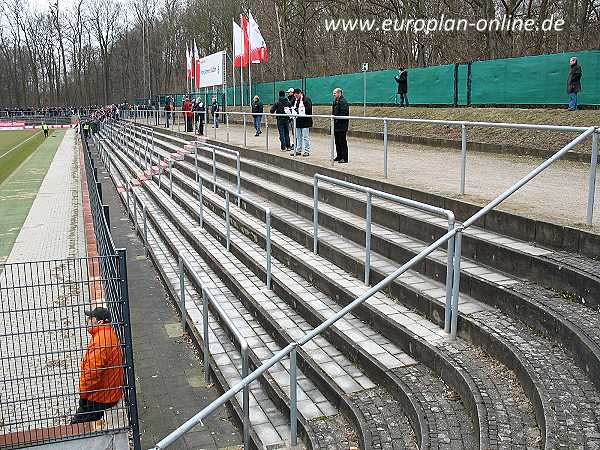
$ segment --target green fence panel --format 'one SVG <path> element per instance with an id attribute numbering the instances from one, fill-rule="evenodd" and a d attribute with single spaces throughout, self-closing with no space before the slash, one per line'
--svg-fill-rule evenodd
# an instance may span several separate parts
<path id="1" fill-rule="evenodd" d="M 458 92 L 457 105 L 468 105 L 468 97 L 467 93 L 468 85 L 468 64 L 461 64 L 458 66 L 457 77 L 458 78 L 457 85 Z"/>
<path id="2" fill-rule="evenodd" d="M 600 51 L 577 52 L 553 54 L 473 62 L 472 67 L 472 104 L 564 104 L 568 102 L 566 82 L 569 70 L 569 58 L 576 55 L 582 68 L 582 90 L 579 96 L 579 104 L 596 105 L 600 104 Z"/>
<path id="3" fill-rule="evenodd" d="M 427 104 L 452 105 L 454 101 L 454 64 L 446 65 L 409 69 L 408 72 L 408 97 L 411 104 Z"/>

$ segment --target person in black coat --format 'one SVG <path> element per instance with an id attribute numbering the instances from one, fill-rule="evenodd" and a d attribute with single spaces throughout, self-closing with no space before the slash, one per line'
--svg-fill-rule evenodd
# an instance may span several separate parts
<path id="1" fill-rule="evenodd" d="M 256 131 L 255 136 L 259 136 L 262 132 L 261 129 L 262 115 L 261 115 L 264 111 L 264 105 L 260 100 L 259 96 L 255 95 L 253 99 L 252 106 L 253 119 L 255 130 Z"/>
<path id="2" fill-rule="evenodd" d="M 270 113 L 281 114 L 287 114 L 284 116 L 277 116 L 277 125 L 280 141 L 281 151 L 291 151 L 289 131 L 289 117 L 287 116 L 290 112 L 291 105 L 287 97 L 285 91 L 281 90 L 279 93 L 278 101 L 271 106 Z"/>
<path id="3" fill-rule="evenodd" d="M 407 107 L 409 104 L 407 93 L 408 88 L 407 77 L 407 72 L 406 68 L 401 67 L 399 70 L 399 74 L 396 76 L 394 78 L 398 85 L 397 93 L 400 97 L 400 107 L 403 107 L 405 102 Z"/>
<path id="4" fill-rule="evenodd" d="M 200 98 L 197 98 L 193 109 L 196 123 L 196 130 L 199 135 L 204 135 L 204 123 L 205 119 L 206 109 L 203 103 Z"/>
<path id="5" fill-rule="evenodd" d="M 295 102 L 292 109 L 292 113 L 295 118 L 295 135 L 296 137 L 295 148 L 290 154 L 290 156 L 294 156 L 302 154 L 302 156 L 310 156 L 310 129 L 313 125 L 312 110 L 312 100 L 303 93 L 301 89 L 297 88 L 294 91 Z"/>
<path id="6" fill-rule="evenodd" d="M 349 119 L 334 119 L 334 137 L 337 155 L 334 161 L 342 163 L 348 163 L 348 158 L 347 131 L 348 131 Z M 333 91 L 334 101 L 332 107 L 332 116 L 349 116 L 349 105 L 343 95 L 343 92 L 341 88 L 335 88 Z"/>
<path id="7" fill-rule="evenodd" d="M 567 84 L 567 92 L 570 98 L 568 109 L 570 111 L 575 111 L 577 108 L 577 94 L 581 89 L 581 81 L 582 71 L 580 66 L 578 65 L 576 57 L 570 57 L 570 70 L 568 75 Z"/>

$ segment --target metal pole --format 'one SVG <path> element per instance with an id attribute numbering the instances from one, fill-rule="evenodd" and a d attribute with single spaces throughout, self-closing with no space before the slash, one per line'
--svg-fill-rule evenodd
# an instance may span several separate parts
<path id="1" fill-rule="evenodd" d="M 313 208 L 313 252 L 318 255 L 318 178 L 314 177 Z"/>
<path id="2" fill-rule="evenodd" d="M 268 121 L 268 117 L 269 116 L 265 115 L 265 127 L 266 145 L 266 149 L 268 153 L 269 151 L 269 132 Z"/>
<path id="3" fill-rule="evenodd" d="M 334 120 L 332 117 L 330 120 L 330 163 L 332 167 L 334 164 Z"/>
<path id="4" fill-rule="evenodd" d="M 451 339 L 455 339 L 457 334 L 458 305 L 459 301 L 460 273 L 461 247 L 462 243 L 462 228 L 455 234 L 455 243 L 454 262 L 453 275 L 452 298 L 451 336 Z"/>
<path id="5" fill-rule="evenodd" d="M 367 82 L 366 71 L 363 71 L 363 116 L 366 116 L 366 111 L 367 93 Z"/>
<path id="6" fill-rule="evenodd" d="M 369 286 L 370 278 L 371 239 L 371 226 L 372 204 L 372 195 L 369 190 L 367 193 L 366 218 L 365 245 L 365 256 L 364 279 L 365 285 Z"/>
<path id="7" fill-rule="evenodd" d="M 229 115 L 227 112 L 225 117 L 226 123 L 226 130 L 227 136 L 226 141 L 229 142 L 230 140 L 229 120 Z"/>
<path id="8" fill-rule="evenodd" d="M 266 240 L 266 284 L 267 288 L 271 289 L 271 212 L 269 208 L 265 213 Z"/>
<path id="9" fill-rule="evenodd" d="M 210 372 L 209 343 L 209 335 L 208 312 L 208 295 L 205 288 L 202 286 L 203 310 L 203 336 L 204 340 L 203 351 L 204 355 L 203 358 L 204 362 L 205 380 L 206 384 L 210 383 Z"/>
<path id="10" fill-rule="evenodd" d="M 199 222 L 201 229 L 203 226 L 203 183 L 201 178 L 199 181 Z"/>
<path id="11" fill-rule="evenodd" d="M 170 187 L 170 197 L 172 200 L 173 196 L 173 182 L 172 178 L 173 162 L 171 161 L 169 161 L 169 169 Z"/>
<path id="12" fill-rule="evenodd" d="M 446 287 L 446 297 L 445 312 L 444 329 L 446 333 L 450 333 L 451 325 L 452 292 L 453 282 L 453 272 L 455 237 L 453 236 L 447 241 L 447 264 Z M 453 216 L 448 218 L 448 232 L 455 227 L 455 220 Z"/>
<path id="13" fill-rule="evenodd" d="M 586 223 L 591 226 L 593 219 L 593 214 L 595 198 L 596 182 L 596 176 L 598 160 L 598 138 L 599 132 L 597 128 L 592 137 L 592 147 L 591 162 L 589 180 L 588 197 L 587 214 L 587 218 Z"/>
<path id="14" fill-rule="evenodd" d="M 183 259 L 180 253 L 178 257 L 179 261 L 179 270 L 180 292 L 180 303 L 181 319 L 182 331 L 185 332 L 186 313 L 185 298 L 184 270 Z"/>
<path id="15" fill-rule="evenodd" d="M 241 167 L 240 158 L 239 151 L 236 156 L 237 156 L 236 160 L 237 180 L 237 187 L 236 185 L 238 197 L 237 198 L 237 203 L 238 207 L 240 206 L 241 198 L 240 199 L 241 189 Z"/>
<path id="16" fill-rule="evenodd" d="M 290 353 L 290 443 L 292 447 L 297 446 L 297 374 L 296 351 L 296 346 L 295 344 Z"/>
<path id="17" fill-rule="evenodd" d="M 212 149 L 213 161 L 213 168 L 212 166 L 213 172 L 213 182 L 214 192 L 216 192 L 216 151 L 213 147 Z"/>
<path id="18" fill-rule="evenodd" d="M 241 113 L 243 114 L 243 131 L 244 143 L 244 147 L 248 146 L 247 145 L 247 140 L 246 123 L 246 117 L 245 113 Z"/>
<path id="19" fill-rule="evenodd" d="M 244 450 L 249 450 L 250 444 L 250 431 L 249 408 L 249 383 L 244 386 L 243 391 L 243 402 L 242 406 L 243 410 L 243 444 Z M 247 377 L 249 372 L 248 349 L 246 342 L 242 342 L 241 345 L 242 367 L 242 379 Z"/>
<path id="20" fill-rule="evenodd" d="M 228 252 L 230 249 L 230 203 L 229 192 L 225 190 L 225 198 L 226 220 L 226 248 Z"/>
<path id="21" fill-rule="evenodd" d="M 147 212 L 146 205 L 144 205 L 143 208 L 143 227 L 144 243 L 145 253 L 147 257 L 149 253 L 148 248 L 148 239 L 147 218 Z"/>
<path id="22" fill-rule="evenodd" d="M 384 119 L 384 177 L 388 179 L 388 121 Z"/>
<path id="23" fill-rule="evenodd" d="M 461 124 L 461 160 L 460 165 L 461 163 L 460 170 L 460 189 L 459 191 L 460 195 L 464 195 L 465 191 L 466 156 L 467 152 L 467 129 L 465 124 Z"/>
<path id="24" fill-rule="evenodd" d="M 197 158 L 198 148 L 198 144 L 196 144 L 195 147 L 194 153 L 195 171 L 195 181 L 198 182 L 198 162 Z"/>

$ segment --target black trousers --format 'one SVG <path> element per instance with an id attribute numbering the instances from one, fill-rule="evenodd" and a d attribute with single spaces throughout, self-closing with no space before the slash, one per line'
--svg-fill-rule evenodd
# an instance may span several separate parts
<path id="1" fill-rule="evenodd" d="M 404 103 L 406 103 L 406 106 L 409 106 L 409 103 L 407 93 L 399 93 L 400 99 L 400 106 L 404 106 Z"/>
<path id="2" fill-rule="evenodd" d="M 71 420 L 71 424 L 87 422 L 90 422 L 102 419 L 105 410 L 109 409 L 115 406 L 118 402 L 108 404 L 100 403 L 95 402 L 87 399 L 80 398 L 78 408 L 76 413 Z"/>
<path id="3" fill-rule="evenodd" d="M 347 131 L 334 131 L 334 137 L 337 155 L 337 159 L 342 160 L 348 161 L 348 148 L 347 139 L 346 134 L 347 136 Z"/>

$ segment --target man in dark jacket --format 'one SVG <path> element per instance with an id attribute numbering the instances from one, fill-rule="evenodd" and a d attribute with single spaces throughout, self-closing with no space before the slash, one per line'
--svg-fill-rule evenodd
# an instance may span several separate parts
<path id="1" fill-rule="evenodd" d="M 277 125 L 279 136 L 281 151 L 291 151 L 289 131 L 289 117 L 287 116 L 277 116 Z M 290 112 L 291 105 L 283 90 L 279 90 L 279 98 L 277 102 L 271 106 L 270 113 L 281 114 L 289 114 Z"/>
<path id="2" fill-rule="evenodd" d="M 195 117 L 197 133 L 200 135 L 204 135 L 204 124 L 206 109 L 200 97 L 197 97 L 195 105 L 193 109 Z"/>
<path id="3" fill-rule="evenodd" d="M 398 84 L 397 93 L 400 97 L 400 107 L 403 107 L 406 100 L 406 106 L 409 106 L 409 103 L 407 95 L 408 84 L 407 83 L 407 72 L 406 68 L 400 67 L 398 76 L 393 77 Z"/>
<path id="4" fill-rule="evenodd" d="M 216 97 L 213 97 L 211 106 L 210 110 L 212 114 L 213 118 L 213 128 L 218 128 L 219 126 L 219 105 Z"/>
<path id="5" fill-rule="evenodd" d="M 297 88 L 294 91 L 295 102 L 291 112 L 296 119 L 295 128 L 296 143 L 295 141 L 295 149 L 291 151 L 290 156 L 296 156 L 301 154 L 305 157 L 310 156 L 310 129 L 313 125 L 312 112 L 312 103 L 309 97 L 304 94 L 301 89 Z"/>
<path id="6" fill-rule="evenodd" d="M 255 136 L 259 136 L 262 132 L 261 130 L 262 114 L 264 111 L 264 105 L 260 100 L 259 96 L 255 95 L 253 99 L 252 106 L 253 119 L 255 130 Z"/>
<path id="7" fill-rule="evenodd" d="M 349 122 L 348 119 L 334 119 L 334 136 L 337 156 L 334 160 L 340 163 L 348 163 L 348 155 L 347 134 Z M 333 91 L 334 101 L 332 107 L 332 116 L 349 116 L 349 107 L 348 103 L 344 97 L 343 92 L 341 88 L 335 88 Z"/>
<path id="8" fill-rule="evenodd" d="M 582 72 L 581 67 L 578 65 L 576 57 L 570 57 L 570 70 L 568 75 L 567 86 L 567 91 L 570 99 L 568 109 L 570 111 L 575 111 L 577 108 L 577 94 L 581 89 L 581 81 Z"/>

